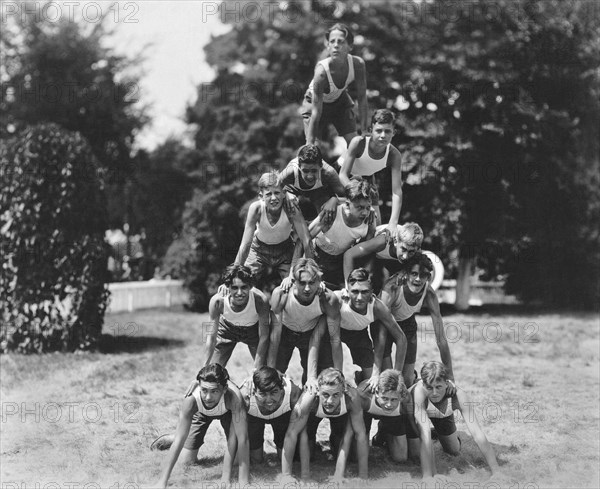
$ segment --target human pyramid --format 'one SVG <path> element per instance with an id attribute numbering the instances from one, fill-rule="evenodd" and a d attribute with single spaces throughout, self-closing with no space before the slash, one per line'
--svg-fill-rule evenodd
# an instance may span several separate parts
<path id="1" fill-rule="evenodd" d="M 263 173 L 258 182 L 259 199 L 250 205 L 241 244 L 234 263 L 226 269 L 220 289 L 210 300 L 209 312 L 213 325 L 206 339 L 204 364 L 184 398 L 176 433 L 158 438 L 152 448 L 170 449 L 159 483 L 164 488 L 180 455 L 185 463 L 195 463 L 209 425 L 218 418 L 226 434 L 227 446 L 223 463 L 222 482 L 229 484 L 235 459 L 239 465 L 239 486 L 249 484 L 250 464 L 263 464 L 264 427 L 270 423 L 281 464 L 282 484 L 292 478 L 293 460 L 300 458 L 300 478 L 308 479 L 320 421 L 330 419 L 330 447 L 336 461 L 333 480 L 343 480 L 348 458 L 357 460 L 359 479 L 368 479 L 369 434 L 373 418 L 379 421 L 378 432 L 371 443 L 386 448 L 393 462 L 420 461 L 424 479 L 436 475 L 431 423 L 445 453 L 456 455 L 461 446 L 452 412 L 459 410 L 493 473 L 499 468 L 496 457 L 480 426 L 468 396 L 455 386 L 451 356 L 433 283 L 435 268 L 428 254 L 420 251 L 424 233 L 417 223 L 398 224 L 402 202 L 401 155 L 391 142 L 396 126 L 391 110 L 375 110 L 367 136 L 359 136 L 348 86 L 354 82 L 358 93 L 359 130 L 367 135 L 366 73 L 364 60 L 350 54 L 354 37 L 346 25 L 334 24 L 326 34 L 327 58 L 318 62 L 302 108 L 307 143 L 281 173 Z M 441 361 L 425 361 L 419 376 L 415 369 L 417 349 L 417 326 L 415 315 L 425 305 L 432 319 Z M 339 173 L 324 161 L 315 141 L 330 123 L 348 144 Z M 254 360 L 253 373 L 238 386 L 229 378 L 226 366 L 237 343 L 246 343 Z M 390 222 L 382 226 L 376 174 L 386 168 L 391 168 L 392 206 Z M 300 354 L 303 387 L 297 386 L 285 374 L 295 348 Z M 360 367 L 353 384 L 344 378 L 342 341 L 347 345 L 354 363 Z M 268 297 L 262 290 L 275 272 L 280 283 Z"/>

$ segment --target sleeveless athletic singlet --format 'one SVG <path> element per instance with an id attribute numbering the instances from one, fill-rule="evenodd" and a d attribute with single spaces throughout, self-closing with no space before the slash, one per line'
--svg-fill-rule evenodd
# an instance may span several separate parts
<path id="1" fill-rule="evenodd" d="M 239 312 L 233 311 L 230 304 L 229 297 L 226 297 L 223 302 L 224 306 L 223 311 L 222 318 L 232 325 L 236 326 L 247 327 L 255 325 L 258 321 L 258 315 L 255 302 L 255 294 L 259 289 L 252 288 L 249 295 L 249 299 L 247 304 L 243 311 Z"/>
<path id="2" fill-rule="evenodd" d="M 329 63 L 330 65 L 331 58 L 327 58 L 318 62 L 325 70 L 329 86 L 329 93 L 323 93 L 323 103 L 332 103 L 336 101 L 353 81 L 355 77 L 353 61 L 352 55 L 348 53 L 347 58 L 349 69 L 347 78 L 342 89 L 336 86 L 331 75 Z M 308 90 L 311 95 L 314 93 L 314 81 L 311 81 Z"/>
<path id="3" fill-rule="evenodd" d="M 343 215 L 343 209 L 344 203 L 338 206 L 335 219 L 329 230 L 325 233 L 321 232 L 314 239 L 316 245 L 325 252 L 331 255 L 341 255 L 346 251 L 359 239 L 366 237 L 368 230 L 368 224 L 364 222 L 356 227 L 350 227 L 344 222 Z"/>
<path id="4" fill-rule="evenodd" d="M 264 201 L 261 201 L 261 216 L 256 228 L 255 235 L 257 239 L 266 244 L 271 245 L 279 244 L 285 241 L 289 238 L 292 231 L 292 226 L 285 211 L 282 209 L 278 222 L 273 227 L 268 220 L 266 207 Z"/>
<path id="5" fill-rule="evenodd" d="M 261 413 L 256 401 L 255 396 L 251 396 L 249 400 L 248 414 L 254 417 L 266 420 L 272 420 L 290 411 L 291 409 L 291 393 L 292 387 L 291 383 L 288 379 L 284 379 L 284 396 L 281 404 L 273 413 L 267 414 Z"/>
<path id="6" fill-rule="evenodd" d="M 319 296 L 317 293 L 312 302 L 306 306 L 299 303 L 294 294 L 293 290 L 290 290 L 282 314 L 282 322 L 287 328 L 297 332 L 305 332 L 314 329 L 320 317 L 323 313 L 321 309 Z"/>
<path id="7" fill-rule="evenodd" d="M 390 145 L 387 145 L 384 156 L 379 159 L 375 159 L 369 156 L 368 146 L 369 146 L 370 137 L 366 137 L 364 152 L 358 157 L 354 161 L 351 173 L 354 176 L 369 177 L 386 168 L 387 164 L 387 160 L 389 155 Z M 337 161 L 341 164 L 343 164 L 343 156 Z"/>
<path id="8" fill-rule="evenodd" d="M 426 282 L 420 299 L 416 305 L 410 306 L 406 301 L 404 294 L 404 286 L 399 286 L 396 296 L 391 302 L 390 309 L 394 318 L 398 321 L 406 320 L 416 313 L 420 311 L 428 288 L 429 283 Z"/>
<path id="9" fill-rule="evenodd" d="M 204 405 L 200 397 L 200 387 L 198 384 L 193 391 L 191 395 L 195 398 L 198 409 L 198 412 L 204 415 L 213 417 L 220 416 L 224 415 L 228 410 L 225 405 L 225 391 L 222 396 L 219 402 L 215 407 L 211 409 L 207 409 Z"/>
<path id="10" fill-rule="evenodd" d="M 340 300 L 342 305 L 340 309 L 341 321 L 340 325 L 342 329 L 357 331 L 365 329 L 374 321 L 374 304 L 375 298 L 373 298 L 367 306 L 367 311 L 365 315 L 358 313 L 352 309 L 349 299 L 342 299 L 342 291 L 335 291 L 334 294 L 336 294 Z"/>
<path id="11" fill-rule="evenodd" d="M 332 415 L 326 414 L 322 408 L 320 400 L 319 401 L 317 411 L 315 415 L 320 418 L 331 418 L 338 417 L 342 416 L 347 413 L 347 410 L 345 398 L 345 393 L 342 397 L 340 406 L 340 410 L 338 414 Z"/>
<path id="12" fill-rule="evenodd" d="M 297 156 L 291 161 L 293 169 L 294 177 L 294 189 L 301 191 L 306 191 L 315 190 L 323 187 L 322 178 L 321 179 L 322 170 L 318 173 L 316 181 L 311 188 L 302 188 L 300 182 L 300 170 Z"/>

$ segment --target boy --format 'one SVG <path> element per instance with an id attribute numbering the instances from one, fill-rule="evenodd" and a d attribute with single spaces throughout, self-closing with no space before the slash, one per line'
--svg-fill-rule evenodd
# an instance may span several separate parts
<path id="1" fill-rule="evenodd" d="M 182 450 L 184 451 L 184 463 L 196 463 L 198 450 L 202 445 L 208 428 L 213 420 L 219 419 L 227 437 L 227 448 L 223 462 L 223 471 L 221 482 L 227 485 L 230 481 L 233 462 L 237 453 L 239 464 L 239 484 L 243 486 L 249 483 L 249 456 L 247 430 L 246 410 L 241 394 L 236 386 L 232 383 L 228 384 L 229 376 L 227 370 L 219 364 L 213 363 L 202 368 L 197 375 L 198 383 L 184 400 L 180 414 L 175 436 L 169 451 L 167 464 L 158 483 L 159 487 L 166 488 L 173 468 Z M 233 430 L 229 429 L 233 424 Z"/>
<path id="2" fill-rule="evenodd" d="M 251 378 L 242 385 L 241 391 L 247 406 L 248 418 L 248 434 L 250 442 L 250 459 L 252 463 L 261 463 L 263 459 L 264 429 L 266 424 L 271 424 L 278 456 L 280 458 L 286 432 L 288 428 L 291 413 L 301 394 L 301 389 L 274 368 L 263 366 L 254 372 Z"/>
<path id="3" fill-rule="evenodd" d="M 255 362 L 254 368 L 258 368 L 265 364 L 268 349 L 269 335 L 270 307 L 264 295 L 257 289 L 253 287 L 254 281 L 251 270 L 247 266 L 237 265 L 231 265 L 226 271 L 223 278 L 224 284 L 227 288 L 225 296 L 218 292 L 210 300 L 209 311 L 213 326 L 208 332 L 205 345 L 205 365 L 210 364 L 214 352 L 216 351 L 214 362 L 225 367 L 237 343 L 241 342 L 246 344 Z"/>
<path id="4" fill-rule="evenodd" d="M 243 264 L 251 269 L 260 288 L 264 287 L 267 271 L 271 268 L 277 269 L 281 279 L 288 276 L 293 259 L 295 246 L 291 238 L 292 231 L 295 231 L 306 256 L 312 257 L 308 228 L 301 214 L 297 212 L 288 214 L 284 209 L 284 194 L 278 174 L 274 172 L 262 174 L 258 182 L 259 192 L 259 200 L 251 204 L 248 211 L 244 232 L 234 264 L 239 265 Z"/>
<path id="5" fill-rule="evenodd" d="M 393 113 L 386 109 L 380 109 L 375 112 L 371 120 L 370 136 L 361 136 L 353 138 L 349 145 L 347 150 L 338 161 L 341 166 L 339 177 L 344 187 L 350 183 L 352 176 L 366 179 L 372 183 L 376 191 L 376 195 L 374 199 L 374 206 L 377 217 L 377 225 L 381 224 L 381 214 L 379 206 L 379 195 L 375 179 L 375 174 L 380 174 L 386 168 L 391 168 L 392 206 L 391 215 L 387 227 L 392 236 L 396 235 L 402 203 L 402 174 L 401 155 L 397 148 L 391 145 L 391 140 L 395 133 L 395 118 Z"/>
<path id="6" fill-rule="evenodd" d="M 361 367 L 361 372 L 356 374 L 356 381 L 357 385 L 363 380 L 367 379 L 370 385 L 375 388 L 378 376 L 382 369 L 382 361 L 384 346 L 389 335 L 383 335 L 384 328 L 394 340 L 396 345 L 396 367 L 400 369 L 404 363 L 407 345 L 405 336 L 388 309 L 380 300 L 374 297 L 369 274 L 363 267 L 351 272 L 347 279 L 348 286 L 347 291 L 334 291 L 340 301 L 341 329 L 341 340 L 348 346 L 354 363 Z M 375 321 L 379 321 L 384 326 L 380 331 L 379 337 L 374 339 L 376 346 L 374 353 L 373 344 L 368 332 L 368 326 Z"/>
<path id="7" fill-rule="evenodd" d="M 352 33 L 346 25 L 337 23 L 326 32 L 325 43 L 329 57 L 318 62 L 315 69 L 313 78 L 305 95 L 304 103 L 301 110 L 307 143 L 314 144 L 317 138 L 323 139 L 323 132 L 329 123 L 333 124 L 337 131 L 338 135 L 345 139 L 347 144 L 357 135 L 356 122 L 353 110 L 354 104 L 346 89 L 353 81 L 356 86 L 359 117 L 359 128 L 361 132 L 366 129 L 367 121 L 366 74 L 365 61 L 361 58 L 350 54 L 353 44 L 354 38 Z"/>
<path id="8" fill-rule="evenodd" d="M 279 287 L 274 290 L 271 299 L 273 321 L 269 347 L 268 364 L 283 373 L 287 370 L 294 349 L 298 348 L 303 371 L 302 384 L 306 384 L 307 378 L 314 386 L 319 370 L 332 366 L 341 369 L 343 365 L 342 347 L 340 341 L 340 319 L 338 298 L 330 290 L 321 291 L 320 269 L 314 260 L 302 258 L 293 267 L 293 284 L 289 291 Z"/>
<path id="9" fill-rule="evenodd" d="M 337 207 L 333 221 L 328 224 L 319 216 L 309 225 L 309 231 L 315 246 L 315 258 L 323 273 L 322 279 L 331 290 L 338 290 L 344 287 L 343 262 L 344 253 L 358 242 L 371 239 L 375 233 L 375 220 L 371 205 L 372 187 L 367 181 L 352 180 L 345 188 L 346 202 Z"/>
<path id="10" fill-rule="evenodd" d="M 442 362 L 447 366 L 450 378 L 453 378 L 452 371 L 452 361 L 440 311 L 437 295 L 429 285 L 433 268 L 431 260 L 421 252 L 417 252 L 403 263 L 403 269 L 397 274 L 391 277 L 385 285 L 381 294 L 381 300 L 389 309 L 400 327 L 406 335 L 407 343 L 406 356 L 402 370 L 406 385 L 411 386 L 414 382 L 414 366 L 416 361 L 417 345 L 417 325 L 415 317 L 423 305 L 427 308 L 432 319 L 434 331 Z M 384 368 L 386 359 L 391 354 L 391 342 L 387 339 L 384 354 Z"/>
<path id="11" fill-rule="evenodd" d="M 411 433 L 415 431 L 415 427 L 408 424 L 414 422 L 412 415 L 413 411 L 412 400 L 404 383 L 400 371 L 389 369 L 384 371 L 379 376 L 373 393 L 368 381 L 363 381 L 357 388 L 362 400 L 366 432 L 369 434 L 373 418 L 379 420 L 379 429 L 382 434 L 390 456 L 394 462 L 405 462 L 408 458 L 407 432 Z M 409 440 L 414 444 L 414 438 Z"/>
<path id="12" fill-rule="evenodd" d="M 482 430 L 477 419 L 474 404 L 463 389 L 456 389 L 454 395 L 448 395 L 447 390 L 450 379 L 449 372 L 442 363 L 434 361 L 426 362 L 421 370 L 421 380 L 410 389 L 414 402 L 414 416 L 418 429 L 418 433 L 409 433 L 409 437 L 413 437 L 416 453 L 420 452 L 423 478 L 433 477 L 436 472 L 434 454 L 429 421 L 431 420 L 443 449 L 447 453 L 451 455 L 458 455 L 461 447 L 461 441 L 457 433 L 453 412 L 456 410 L 460 411 L 468 429 L 485 458 L 493 474 L 499 472 L 499 466 L 493 449 Z"/>
<path id="13" fill-rule="evenodd" d="M 337 455 L 337 459 L 334 479 L 341 480 L 344 476 L 348 454 L 350 449 L 353 437 L 356 439 L 359 477 L 366 480 L 368 476 L 368 439 L 365 429 L 361 398 L 357 390 L 346 383 L 342 372 L 338 369 L 328 368 L 320 373 L 317 381 L 318 387 L 317 393 L 305 390 L 292 413 L 290 424 L 285 437 L 282 459 L 282 475 L 289 478 L 292 474 L 292 467 L 298 436 L 301 436 L 300 450 L 301 468 L 301 479 L 307 479 L 310 475 L 310 451 L 308 446 L 309 440 L 312 445 L 316 437 L 316 432 L 319 424 L 325 417 L 330 420 L 331 432 L 330 439 L 332 451 Z"/>
<path id="14" fill-rule="evenodd" d="M 423 240 L 423 232 L 420 226 L 412 221 L 399 227 L 396 237 L 392 236 L 384 226 L 378 226 L 375 237 L 349 249 L 344 255 L 343 262 L 344 277 L 348 275 L 356 266 L 357 260 L 375 255 L 375 269 L 373 275 L 375 292 L 379 292 L 382 284 L 386 282 L 389 276 L 398 271 L 402 263 L 421 248 Z"/>
<path id="15" fill-rule="evenodd" d="M 298 152 L 297 157 L 290 161 L 286 167 L 281 173 L 281 182 L 293 205 L 297 203 L 305 219 L 312 221 L 321 211 L 326 221 L 331 220 L 339 202 L 338 197 L 344 197 L 344 188 L 335 169 L 323 161 L 319 147 L 313 144 L 308 144 L 301 147 Z"/>

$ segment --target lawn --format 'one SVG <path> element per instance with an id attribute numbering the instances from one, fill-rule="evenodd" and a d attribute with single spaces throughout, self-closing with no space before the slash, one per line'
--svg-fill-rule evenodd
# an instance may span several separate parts
<path id="1" fill-rule="evenodd" d="M 46 489 L 110 487 L 116 489 L 150 486 L 158 477 L 167 452 L 151 452 L 148 447 L 156 436 L 175 429 L 182 395 L 202 364 L 203 325 L 209 317 L 180 310 L 152 310 L 106 316 L 101 354 L 54 354 L 38 356 L 3 355 L 0 359 L 2 411 L 0 452 L 2 489 Z M 477 404 L 479 419 L 498 456 L 504 475 L 492 484 L 484 461 L 461 419 L 457 425 L 464 445 L 460 457 L 448 457 L 435 443 L 438 471 L 454 482 L 437 487 L 457 488 L 498 487 L 526 488 L 599 487 L 600 326 L 597 314 L 529 312 L 521 307 L 487 308 L 464 314 L 444 312 L 458 387 L 466 389 Z M 200 453 L 201 463 L 186 469 L 176 464 L 170 486 L 216 488 L 220 476 L 224 437 L 217 422 L 212 425 Z M 372 448 L 369 462 L 372 487 L 421 488 L 419 466 L 412 464 L 392 464 L 381 449 Z M 439 358 L 429 317 L 419 316 L 418 367 L 426 360 Z M 242 381 L 249 373 L 252 363 L 246 347 L 239 345 L 228 367 L 233 380 Z M 253 487 L 274 488 L 279 468 L 266 466 L 251 468 Z M 333 473 L 333 464 L 321 455 L 313 466 L 314 485 L 327 486 L 327 476 Z M 349 464 L 347 487 L 363 485 L 356 477 L 356 465 Z M 299 360 L 294 356 L 289 373 L 294 380 L 299 380 Z M 345 374 L 353 372 L 345 349 Z M 266 451 L 274 458 L 274 445 L 266 444 Z M 325 441 L 323 429 L 318 436 Z"/>

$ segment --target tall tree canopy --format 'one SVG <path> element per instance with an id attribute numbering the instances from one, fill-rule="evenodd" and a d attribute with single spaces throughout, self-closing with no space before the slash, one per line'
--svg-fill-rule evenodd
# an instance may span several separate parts
<path id="1" fill-rule="evenodd" d="M 181 241 L 203 249 L 203 253 L 188 255 L 197 261 L 193 281 L 201 285 L 209 272 L 217 272 L 235 256 L 232 234 L 224 235 L 217 223 L 220 215 L 207 209 L 254 195 L 254 177 L 268 167 L 280 168 L 304 141 L 297 106 L 323 48 L 323 34 L 333 22 L 346 22 L 357 34 L 353 52 L 366 60 L 370 109 L 389 107 L 397 112 L 399 132 L 394 141 L 403 154 L 405 169 L 403 220 L 419 221 L 426 232 L 425 246 L 441 254 L 450 272 L 466 285 L 475 265 L 491 277 L 508 274 L 508 286 L 522 297 L 559 305 L 593 305 L 598 292 L 600 204 L 598 166 L 600 23 L 593 2 L 509 0 L 468 2 L 321 1 L 280 3 L 235 2 L 241 15 L 220 15 L 233 26 L 230 32 L 215 38 L 206 48 L 207 58 L 218 74 L 213 82 L 199 86 L 197 103 L 188 110 L 188 121 L 198 126 L 195 140 L 207 186 L 188 205 Z M 467 289 L 459 288 L 459 306 L 466 306 Z M 242 228 L 239 218 L 225 232 Z M 212 188 L 224 184 L 233 194 Z M 199 217 L 206 227 L 197 235 Z M 233 243 L 223 248 L 208 243 Z"/>

